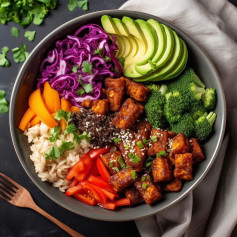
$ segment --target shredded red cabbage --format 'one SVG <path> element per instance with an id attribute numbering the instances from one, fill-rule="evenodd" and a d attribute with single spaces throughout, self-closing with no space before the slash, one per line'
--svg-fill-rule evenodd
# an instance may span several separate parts
<path id="1" fill-rule="evenodd" d="M 100 97 L 102 85 L 102 80 L 106 77 L 118 77 L 122 72 L 121 66 L 115 56 L 117 49 L 116 38 L 110 38 L 99 25 L 93 24 L 89 24 L 79 28 L 74 35 L 68 35 L 65 39 L 57 41 L 54 49 L 49 52 L 47 56 L 42 62 L 40 68 L 40 75 L 37 86 L 39 89 L 45 81 L 49 81 L 51 87 L 57 90 L 60 96 L 71 101 L 72 104 L 78 106 L 86 99 L 94 100 Z M 87 93 L 81 95 L 77 93 L 77 90 L 82 89 L 82 85 L 78 80 L 79 75 L 81 75 L 81 81 L 84 85 L 89 83 L 93 85 L 93 92 Z M 92 64 L 92 74 L 83 71 L 82 63 L 85 61 Z M 78 65 L 77 73 L 72 72 L 73 67 Z M 99 50 L 99 54 L 94 53 Z"/>

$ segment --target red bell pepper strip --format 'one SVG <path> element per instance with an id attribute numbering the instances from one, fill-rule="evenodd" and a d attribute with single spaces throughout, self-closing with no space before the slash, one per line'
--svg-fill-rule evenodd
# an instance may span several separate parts
<path id="1" fill-rule="evenodd" d="M 124 198 L 120 199 L 113 202 L 116 204 L 116 208 L 118 206 L 125 206 L 130 205 L 130 199 L 128 198 Z"/>
<path id="2" fill-rule="evenodd" d="M 103 148 L 91 149 L 88 153 L 88 154 L 92 159 L 96 158 L 105 153 L 109 151 L 110 149 L 110 147 L 106 148 L 105 147 Z"/>
<path id="3" fill-rule="evenodd" d="M 97 168 L 99 173 L 101 177 L 104 181 L 109 182 L 110 174 L 106 167 L 100 158 L 98 158 L 97 161 Z"/>
<path id="4" fill-rule="evenodd" d="M 65 193 L 67 196 L 71 196 L 83 190 L 82 185 L 79 183 L 78 185 L 70 187 Z"/>
<path id="5" fill-rule="evenodd" d="M 92 198 L 92 197 L 87 194 L 83 194 L 77 193 L 73 195 L 73 197 L 79 200 L 84 203 L 92 206 L 96 205 L 96 200 Z"/>
<path id="6" fill-rule="evenodd" d="M 99 206 L 103 208 L 108 209 L 114 210 L 116 206 L 116 205 L 117 204 L 113 203 L 107 202 L 109 203 L 98 203 Z"/>
<path id="7" fill-rule="evenodd" d="M 113 190 L 111 185 L 107 182 L 106 182 L 102 179 L 100 177 L 96 177 L 92 175 L 91 174 L 88 178 L 88 181 L 93 184 L 101 188 Z"/>
<path id="8" fill-rule="evenodd" d="M 77 174 L 84 169 L 84 165 L 82 161 L 80 159 L 69 171 L 66 178 L 69 182 L 74 176 L 75 178 Z"/>
<path id="9" fill-rule="evenodd" d="M 114 193 L 110 192 L 105 189 L 101 188 L 101 190 L 105 196 L 111 200 L 112 202 L 114 200 L 116 196 L 119 196 Z"/>
<path id="10" fill-rule="evenodd" d="M 71 187 L 75 186 L 79 183 L 77 179 L 74 178 L 71 183 L 70 186 Z"/>

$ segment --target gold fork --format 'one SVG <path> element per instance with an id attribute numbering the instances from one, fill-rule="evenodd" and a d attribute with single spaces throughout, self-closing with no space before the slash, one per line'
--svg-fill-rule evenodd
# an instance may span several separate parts
<path id="1" fill-rule="evenodd" d="M 11 204 L 19 207 L 23 207 L 32 209 L 44 216 L 57 225 L 69 234 L 74 237 L 84 237 L 86 236 L 80 234 L 47 213 L 35 204 L 35 203 L 30 193 L 23 187 L 5 175 L 1 173 L 0 174 L 0 197 Z"/>

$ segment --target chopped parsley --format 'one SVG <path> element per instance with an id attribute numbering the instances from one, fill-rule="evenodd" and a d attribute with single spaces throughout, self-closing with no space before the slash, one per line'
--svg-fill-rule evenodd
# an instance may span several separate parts
<path id="1" fill-rule="evenodd" d="M 126 165 L 122 157 L 120 156 L 118 159 L 118 161 L 120 165 L 121 168 L 125 168 Z"/>
<path id="2" fill-rule="evenodd" d="M 140 149 L 144 148 L 144 146 L 142 142 L 140 140 L 139 142 L 138 140 L 137 145 Z"/>
<path id="3" fill-rule="evenodd" d="M 69 0 L 68 6 L 68 10 L 71 11 L 73 11 L 78 7 L 85 11 L 88 10 L 88 0 L 79 0 L 81 1 L 75 0 Z"/>
<path id="4" fill-rule="evenodd" d="M 151 139 L 151 141 L 156 142 L 157 140 L 157 136 L 152 136 Z"/>
<path id="5" fill-rule="evenodd" d="M 34 41 L 36 33 L 36 31 L 27 31 L 24 33 L 24 37 L 28 39 L 28 40 L 32 42 L 33 41 Z"/>
<path id="6" fill-rule="evenodd" d="M 61 152 L 73 150 L 74 148 L 74 146 L 72 142 L 66 142 L 64 140 L 60 148 L 60 150 Z"/>
<path id="7" fill-rule="evenodd" d="M 4 67 L 8 67 L 10 64 L 7 58 L 6 57 L 7 51 L 8 53 L 9 49 L 7 46 L 5 46 L 1 49 L 0 58 L 0 66 Z"/>
<path id="8" fill-rule="evenodd" d="M 7 113 L 8 111 L 8 103 L 5 97 L 5 92 L 4 90 L 0 90 L 0 113 Z"/>
<path id="9" fill-rule="evenodd" d="M 65 120 L 63 121 L 68 122 L 68 120 L 69 120 L 71 116 L 71 112 L 68 112 L 64 110 L 58 110 L 54 118 L 57 120 Z"/>
<path id="10" fill-rule="evenodd" d="M 75 65 L 72 69 L 72 71 L 73 73 L 77 73 L 78 71 L 79 65 Z"/>
<path id="11" fill-rule="evenodd" d="M 132 170 L 131 173 L 132 178 L 135 180 L 136 178 L 136 171 L 134 170 Z"/>
<path id="12" fill-rule="evenodd" d="M 92 84 L 91 83 L 85 84 L 83 83 L 81 79 L 81 75 L 79 75 L 78 81 L 83 88 L 84 90 L 84 92 L 88 93 L 93 92 L 94 89 Z M 82 93 L 82 91 L 79 92 Z M 80 89 L 77 91 L 78 92 Z"/>
<path id="13" fill-rule="evenodd" d="M 68 123 L 65 130 L 67 134 L 68 133 L 69 134 L 70 133 L 74 134 L 77 130 L 77 129 L 74 123 L 70 123 L 69 125 Z"/>
<path id="14" fill-rule="evenodd" d="M 20 48 L 17 47 L 12 49 L 13 57 L 13 58 L 16 63 L 23 62 L 25 61 L 29 54 L 26 50 L 26 45 L 24 44 L 22 44 Z"/>
<path id="15" fill-rule="evenodd" d="M 92 63 L 91 62 L 83 61 L 82 66 L 82 71 L 86 73 L 92 74 Z"/>
<path id="16" fill-rule="evenodd" d="M 116 143 L 119 143 L 120 141 L 120 139 L 119 138 L 115 138 L 112 140 Z"/>
<path id="17" fill-rule="evenodd" d="M 147 183 L 143 182 L 142 184 L 142 188 L 145 189 L 147 188 Z"/>
<path id="18" fill-rule="evenodd" d="M 160 152 L 156 154 L 156 157 L 162 157 L 167 155 L 167 152 L 163 150 L 163 151 Z"/>
<path id="19" fill-rule="evenodd" d="M 59 138 L 60 128 L 61 127 L 54 127 L 50 129 L 51 138 L 50 136 L 49 141 L 54 142 Z"/>
<path id="20" fill-rule="evenodd" d="M 19 31 L 17 27 L 12 27 L 11 30 L 11 35 L 14 37 L 18 37 L 19 35 Z"/>

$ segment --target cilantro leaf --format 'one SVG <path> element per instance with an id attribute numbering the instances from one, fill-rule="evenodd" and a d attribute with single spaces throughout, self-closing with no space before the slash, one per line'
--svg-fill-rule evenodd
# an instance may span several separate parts
<path id="1" fill-rule="evenodd" d="M 105 61 L 109 61 L 111 58 L 107 56 L 103 59 L 105 59 Z"/>
<path id="2" fill-rule="evenodd" d="M 5 46 L 1 49 L 0 58 L 0 66 L 6 67 L 4 66 L 8 67 L 10 64 L 6 57 L 6 55 L 9 50 L 10 49 L 6 46 Z"/>
<path id="3" fill-rule="evenodd" d="M 0 90 L 0 113 L 7 113 L 8 111 L 8 103 L 5 98 L 5 91 L 4 90 Z"/>
<path id="4" fill-rule="evenodd" d="M 54 118 L 57 120 L 65 120 L 63 121 L 68 122 L 68 120 L 69 120 L 71 116 L 71 112 L 68 112 L 64 110 L 58 110 Z"/>
<path id="5" fill-rule="evenodd" d="M 19 35 L 19 31 L 17 27 L 12 27 L 11 30 L 11 35 L 14 37 L 18 37 Z"/>
<path id="6" fill-rule="evenodd" d="M 78 130 L 77 129 L 74 123 L 71 123 L 68 125 L 67 126 L 65 131 L 69 134 L 70 133 L 74 133 Z"/>
<path id="7" fill-rule="evenodd" d="M 86 73 L 92 74 L 92 63 L 85 61 L 83 61 L 82 66 L 82 71 Z"/>
<path id="8" fill-rule="evenodd" d="M 50 136 L 49 141 L 54 142 L 59 138 L 60 128 L 61 127 L 53 127 L 55 128 L 51 128 L 50 130 L 51 138 Z"/>
<path id="9" fill-rule="evenodd" d="M 95 50 L 94 53 L 96 56 L 97 54 L 102 57 L 101 52 L 102 52 L 102 48 L 99 48 Z"/>
<path id="10" fill-rule="evenodd" d="M 78 82 L 80 83 L 84 90 L 84 94 L 85 92 L 88 93 L 89 93 L 93 91 L 94 89 L 92 84 L 91 83 L 85 84 L 83 83 L 81 79 L 81 75 L 79 75 Z M 77 94 L 83 93 L 83 91 L 79 89 L 77 92 L 79 93 Z"/>
<path id="11" fill-rule="evenodd" d="M 45 153 L 45 158 L 48 159 L 55 160 L 59 157 L 61 156 L 61 152 L 59 148 L 54 145 L 53 145 L 49 151 Z"/>
<path id="12" fill-rule="evenodd" d="M 88 0 L 82 0 L 78 2 L 78 7 L 82 8 L 82 10 L 87 11 L 88 9 Z"/>
<path id="13" fill-rule="evenodd" d="M 75 9 L 78 5 L 78 0 L 69 0 L 68 6 L 68 10 L 70 11 L 74 11 Z"/>
<path id="14" fill-rule="evenodd" d="M 12 49 L 13 57 L 13 58 L 16 63 L 23 62 L 25 61 L 29 54 L 30 53 L 26 52 L 26 45 L 24 44 L 22 44 L 20 48 L 17 47 Z"/>
<path id="15" fill-rule="evenodd" d="M 78 144 L 80 144 L 83 139 L 84 139 L 88 142 L 90 142 L 91 135 L 86 133 L 85 130 L 83 133 L 79 135 L 75 133 L 74 134 L 74 141 Z"/>
<path id="16" fill-rule="evenodd" d="M 81 88 L 77 90 L 76 93 L 79 93 L 77 94 L 81 95 L 85 94 L 85 90 Z"/>
<path id="17" fill-rule="evenodd" d="M 74 149 L 74 146 L 72 142 L 67 142 L 63 141 L 63 142 L 59 149 L 61 151 L 59 152 L 69 151 Z"/>
<path id="18" fill-rule="evenodd" d="M 72 69 L 72 72 L 77 73 L 78 71 L 79 65 L 75 65 Z"/>
<path id="19" fill-rule="evenodd" d="M 30 41 L 34 41 L 35 37 L 36 31 L 26 31 L 24 35 L 24 37 L 28 39 Z"/>

